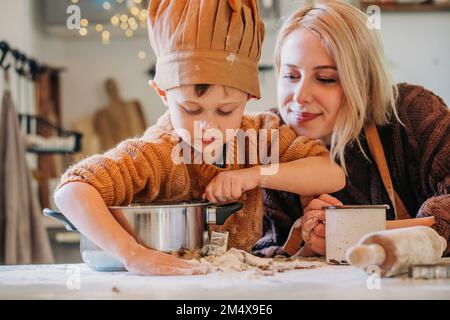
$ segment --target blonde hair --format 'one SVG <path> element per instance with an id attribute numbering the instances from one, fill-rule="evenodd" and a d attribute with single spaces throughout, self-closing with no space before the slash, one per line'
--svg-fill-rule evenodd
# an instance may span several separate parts
<path id="1" fill-rule="evenodd" d="M 387 125 L 392 116 L 399 120 L 396 108 L 396 101 L 398 92 L 384 61 L 382 45 L 378 31 L 374 29 L 370 30 L 366 24 L 369 17 L 353 5 L 339 1 L 322 1 L 318 3 L 306 5 L 292 14 L 284 23 L 278 35 L 275 51 L 275 58 L 276 76 L 279 77 L 281 58 L 281 50 L 285 39 L 292 32 L 300 28 L 308 29 L 318 35 L 325 49 L 335 62 L 337 67 L 344 94 L 342 105 L 338 113 L 332 134 L 331 143 L 330 157 L 339 163 L 347 174 L 344 153 L 347 145 L 356 141 L 364 154 L 359 140 L 359 136 L 365 124 L 370 123 L 377 125 Z"/>

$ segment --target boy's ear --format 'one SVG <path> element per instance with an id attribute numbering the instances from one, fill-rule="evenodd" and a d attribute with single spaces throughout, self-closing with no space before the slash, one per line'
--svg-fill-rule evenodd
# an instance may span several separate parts
<path id="1" fill-rule="evenodd" d="M 158 94 L 165 105 L 168 106 L 167 93 L 166 91 L 159 88 L 154 80 L 150 80 L 149 83 L 150 87 L 154 89 L 157 94 Z"/>

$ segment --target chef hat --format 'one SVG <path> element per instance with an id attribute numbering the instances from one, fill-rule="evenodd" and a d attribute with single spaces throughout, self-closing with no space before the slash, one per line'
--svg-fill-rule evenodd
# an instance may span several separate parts
<path id="1" fill-rule="evenodd" d="M 215 84 L 233 87 L 241 90 L 256 98 L 260 98 L 260 93 L 258 71 L 258 62 L 260 57 L 264 35 L 264 25 L 259 13 L 257 0 L 150 0 L 148 12 L 149 39 L 157 58 L 155 81 L 161 89 L 166 90 L 184 85 L 207 84 Z"/>

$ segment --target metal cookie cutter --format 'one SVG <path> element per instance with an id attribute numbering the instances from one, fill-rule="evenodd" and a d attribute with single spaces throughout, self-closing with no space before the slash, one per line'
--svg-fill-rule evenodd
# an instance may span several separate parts
<path id="1" fill-rule="evenodd" d="M 414 265 L 409 267 L 409 277 L 415 279 L 445 279 L 450 278 L 450 263 L 439 263 L 441 264 L 425 265 Z"/>

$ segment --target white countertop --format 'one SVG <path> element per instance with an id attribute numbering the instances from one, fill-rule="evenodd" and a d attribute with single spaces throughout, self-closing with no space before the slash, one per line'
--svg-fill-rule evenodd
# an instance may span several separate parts
<path id="1" fill-rule="evenodd" d="M 200 276 L 160 277 L 140 276 L 125 272 L 108 273 L 93 271 L 83 264 L 70 265 L 0 266 L 0 299 L 450 299 L 450 279 L 440 280 L 413 280 L 404 276 L 393 278 L 382 278 L 379 283 L 379 289 L 369 289 L 368 284 L 373 288 L 378 281 L 359 269 L 347 266 L 337 266 L 325 265 L 317 269 L 289 271 L 271 276 L 257 276 L 251 272 L 231 273 L 216 273 Z"/>

